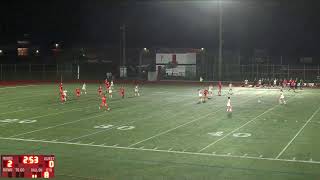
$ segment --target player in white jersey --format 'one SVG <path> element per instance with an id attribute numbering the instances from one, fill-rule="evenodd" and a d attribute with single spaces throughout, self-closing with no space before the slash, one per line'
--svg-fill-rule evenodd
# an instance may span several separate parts
<path id="1" fill-rule="evenodd" d="M 67 101 L 67 90 L 65 90 L 63 91 L 64 101 Z"/>
<path id="2" fill-rule="evenodd" d="M 232 83 L 229 83 L 229 92 L 228 92 L 231 96 L 233 94 L 232 89 Z"/>
<path id="3" fill-rule="evenodd" d="M 227 106 L 227 112 L 232 112 L 232 108 L 231 101 L 230 97 L 228 97 Z"/>
<path id="4" fill-rule="evenodd" d="M 112 87 L 109 87 L 108 94 L 109 92 L 109 97 L 112 98 L 113 96 L 112 97 L 113 89 Z"/>
<path id="5" fill-rule="evenodd" d="M 245 79 L 244 82 L 244 87 L 248 87 L 248 79 Z"/>
<path id="6" fill-rule="evenodd" d="M 139 90 L 139 86 L 137 85 L 136 85 L 134 90 L 135 96 L 140 96 Z"/>
<path id="7" fill-rule="evenodd" d="M 203 93 L 201 89 L 198 89 L 198 92 L 199 100 L 198 104 L 204 102 L 204 100 Z"/>
<path id="8" fill-rule="evenodd" d="M 203 78 L 201 76 L 200 78 L 200 82 L 203 82 Z"/>
<path id="9" fill-rule="evenodd" d="M 286 104 L 286 102 L 284 98 L 284 94 L 282 88 L 280 91 L 279 104 Z"/>
<path id="10" fill-rule="evenodd" d="M 208 90 L 209 96 L 212 97 L 213 97 L 213 86 L 214 85 L 210 84 Z"/>
<path id="11" fill-rule="evenodd" d="M 262 85 L 262 80 L 260 78 L 258 82 L 258 87 L 261 87 Z"/>
<path id="12" fill-rule="evenodd" d="M 84 83 L 83 82 L 82 88 L 82 92 L 84 92 L 84 94 L 87 94 L 86 88 L 86 84 Z"/>
<path id="13" fill-rule="evenodd" d="M 277 79 L 275 78 L 273 82 L 273 87 L 276 87 L 277 85 Z"/>
<path id="14" fill-rule="evenodd" d="M 114 87 L 114 83 L 112 79 L 111 81 L 111 85 L 110 85 L 112 89 Z"/>

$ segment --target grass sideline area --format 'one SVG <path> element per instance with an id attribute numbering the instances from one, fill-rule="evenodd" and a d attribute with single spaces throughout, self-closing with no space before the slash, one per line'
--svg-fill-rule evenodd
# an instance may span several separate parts
<path id="1" fill-rule="evenodd" d="M 114 180 L 123 179 L 185 180 L 230 179 L 302 179 L 320 179 L 320 111 L 320 89 L 306 89 L 295 92 L 289 91 L 284 92 L 287 101 L 287 105 L 278 105 L 278 99 L 280 92 L 276 89 L 234 88 L 234 93 L 231 97 L 233 108 L 233 115 L 226 113 L 227 87 L 223 90 L 223 96 L 217 96 L 216 86 L 213 98 L 202 104 L 198 104 L 198 91 L 199 85 L 186 85 L 182 86 L 146 84 L 140 87 L 141 97 L 133 97 L 134 88 L 133 84 L 125 85 L 126 97 L 122 100 L 116 91 L 114 97 L 107 100 L 111 109 L 110 113 L 98 109 L 101 101 L 97 94 L 98 84 L 87 84 L 88 94 L 82 94 L 78 100 L 74 94 L 74 90 L 81 84 L 64 84 L 64 88 L 68 90 L 69 100 L 64 104 L 60 104 L 58 84 L 52 84 L 0 87 L 0 154 L 52 154 L 56 155 L 55 179 L 110 179 Z M 120 85 L 115 83 L 115 91 L 119 90 Z"/>

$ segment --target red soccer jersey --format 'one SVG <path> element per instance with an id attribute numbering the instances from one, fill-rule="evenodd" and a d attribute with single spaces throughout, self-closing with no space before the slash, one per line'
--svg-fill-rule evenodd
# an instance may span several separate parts
<path id="1" fill-rule="evenodd" d="M 106 97 L 104 95 L 102 98 L 102 104 L 106 104 Z"/>
<path id="2" fill-rule="evenodd" d="M 208 90 L 206 88 L 204 91 L 204 95 L 207 96 L 208 92 Z"/>
<path id="3" fill-rule="evenodd" d="M 80 96 L 80 91 L 81 93 L 80 88 L 76 88 L 75 92 L 76 90 L 76 95 L 79 96 Z"/>
<path id="4" fill-rule="evenodd" d="M 103 87 L 99 86 L 98 91 L 100 94 L 102 92 L 102 88 Z"/>
<path id="5" fill-rule="evenodd" d="M 218 83 L 218 86 L 220 90 L 222 86 L 222 85 L 220 80 Z"/>
<path id="6" fill-rule="evenodd" d="M 63 87 L 62 83 L 60 83 L 59 88 L 60 92 L 63 92 Z"/>
<path id="7" fill-rule="evenodd" d="M 125 92 L 124 88 L 120 88 L 120 94 L 123 96 Z"/>

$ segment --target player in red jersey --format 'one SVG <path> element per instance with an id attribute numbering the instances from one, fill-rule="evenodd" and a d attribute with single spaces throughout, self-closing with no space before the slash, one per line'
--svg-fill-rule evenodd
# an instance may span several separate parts
<path id="1" fill-rule="evenodd" d="M 221 93 L 222 85 L 221 81 L 218 81 L 218 95 L 221 96 Z"/>
<path id="2" fill-rule="evenodd" d="M 63 86 L 62 81 L 59 86 L 60 95 L 61 94 L 63 94 Z"/>
<path id="3" fill-rule="evenodd" d="M 110 84 L 107 79 L 105 81 L 106 93 L 109 93 Z"/>
<path id="4" fill-rule="evenodd" d="M 102 89 L 101 84 L 98 89 L 98 93 L 100 97 L 102 94 Z"/>
<path id="5" fill-rule="evenodd" d="M 287 80 L 285 78 L 282 83 L 282 88 L 285 88 L 287 85 Z"/>
<path id="6" fill-rule="evenodd" d="M 107 102 L 106 101 L 107 98 L 104 94 L 101 99 L 102 101 L 99 107 L 100 110 L 102 107 L 105 107 L 107 111 L 108 110 L 109 112 L 110 108 L 108 106 Z"/>
<path id="7" fill-rule="evenodd" d="M 80 88 L 76 88 L 75 91 L 77 97 L 80 97 L 81 92 Z"/>
<path id="8" fill-rule="evenodd" d="M 123 99 L 124 98 L 125 92 L 125 91 L 124 87 L 121 87 L 120 90 L 120 95 Z"/>
<path id="9" fill-rule="evenodd" d="M 64 93 L 61 93 L 60 96 L 60 100 L 62 104 L 66 101 L 66 99 Z"/>
<path id="10" fill-rule="evenodd" d="M 208 99 L 208 90 L 206 89 L 205 88 L 203 92 L 204 94 L 204 101 L 205 103 Z"/>

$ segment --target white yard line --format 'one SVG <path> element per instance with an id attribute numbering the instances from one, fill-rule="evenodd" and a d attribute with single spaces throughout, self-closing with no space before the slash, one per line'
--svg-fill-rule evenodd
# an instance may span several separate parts
<path id="1" fill-rule="evenodd" d="M 268 161 L 289 162 L 297 163 L 316 164 L 320 164 L 320 161 L 309 161 L 299 160 L 285 159 L 265 158 L 246 156 L 229 155 L 225 154 L 215 154 L 209 153 L 189 152 L 177 151 L 171 150 L 151 149 L 140 148 L 116 146 L 101 145 L 93 144 L 84 144 L 80 143 L 64 142 L 57 141 L 39 140 L 28 139 L 14 138 L 10 138 L 0 137 L 0 140 L 20 141 L 25 142 L 32 142 L 45 143 L 56 144 L 71 145 L 89 147 L 96 147 L 114 149 L 133 150 L 137 151 L 154 152 L 171 153 L 178 154 L 191 155 L 208 156 L 215 157 L 234 158 L 243 159 L 264 160 Z"/>
<path id="2" fill-rule="evenodd" d="M 253 118 L 249 121 L 239 127 L 235 129 L 229 133 L 225 135 L 217 140 L 213 142 L 199 150 L 199 152 L 201 152 L 206 149 L 213 145 L 222 140 L 228 136 L 232 134 L 236 131 L 252 122 L 258 118 L 272 110 L 278 106 L 280 105 L 276 105 L 268 109 L 259 115 Z"/>
<path id="3" fill-rule="evenodd" d="M 9 137 L 15 137 L 36 132 L 49 129 L 57 127 L 62 126 L 69 124 L 74 123 L 85 120 L 90 119 L 97 117 L 99 117 L 105 115 L 105 113 L 102 114 L 90 117 L 78 119 L 78 120 L 73 121 L 65 123 L 63 123 L 53 126 L 44 128 L 31 131 L 19 134 L 17 134 Z M 93 106 L 89 106 L 84 108 L 79 108 L 68 110 L 69 111 L 59 112 L 58 114 L 66 112 L 71 111 L 78 109 L 83 109 L 92 107 Z M 31 119 L 42 117 L 44 116 L 36 116 L 38 117 L 34 117 Z M 118 110 L 121 111 L 126 110 L 126 108 L 125 108 Z M 113 103 L 117 103 L 122 101 L 115 101 L 117 102 L 113 102 Z M 47 115 L 43 115 L 45 116 L 49 115 L 48 113 Z M 167 104 L 171 104 L 173 103 L 169 103 Z M 141 105 L 145 105 L 147 104 L 143 104 Z M 138 107 L 140 106 L 136 106 L 134 107 Z M 52 115 L 51 113 L 50 115 Z M 165 105 L 164 106 L 165 108 Z"/>
<path id="4" fill-rule="evenodd" d="M 140 141 L 132 144 L 127 147 L 131 147 L 141 143 L 149 140 L 162 135 L 172 131 L 179 128 L 187 125 L 199 120 L 207 117 L 220 111 L 225 109 L 225 107 L 223 107 L 213 112 L 211 112 L 203 116 L 197 118 L 191 121 L 187 122 L 175 127 L 168 130 L 162 132 L 150 137 Z M 245 101 L 239 104 L 243 104 L 253 99 L 249 99 Z"/>
<path id="5" fill-rule="evenodd" d="M 276 159 L 280 159 L 279 158 L 286 150 L 296 138 L 302 131 L 306 126 L 313 118 L 319 111 L 320 109 L 320 105 L 319 107 L 311 116 L 306 122 L 295 135 L 289 142 L 276 157 Z"/>
<path id="6" fill-rule="evenodd" d="M 32 133 L 45 130 L 50 129 L 57 127 L 62 126 L 69 124 L 75 123 L 81 121 L 90 119 L 103 116 L 107 114 L 105 113 L 101 112 L 103 113 L 94 116 L 83 118 L 77 120 L 64 123 L 48 127 L 35 130 L 26 132 L 24 133 L 22 133 L 11 136 L 9 137 L 15 137 L 23 135 Z"/>
<path id="7" fill-rule="evenodd" d="M 41 85 L 24 85 L 22 86 L 12 86 L 4 87 L 0 88 L 0 90 L 5 89 L 10 89 L 15 88 L 26 87 L 39 86 Z"/>
<path id="8" fill-rule="evenodd" d="M 139 120 L 123 123 L 121 124 L 116 126 L 95 132 L 84 135 L 77 137 L 71 139 L 66 142 L 69 142 L 80 139 L 94 135 L 100 133 L 107 131 L 108 131 L 117 127 L 131 124 L 135 122 L 136 122 L 148 119 L 153 117 L 155 116 L 154 114 L 152 115 L 141 118 L 137 119 Z M 180 113 L 175 113 L 171 118 L 184 113 L 182 110 Z M 170 110 L 172 109 L 168 110 L 160 113 L 163 114 L 164 114 L 173 110 Z M 188 103 L 181 105 L 183 106 L 191 104 L 194 104 L 194 102 L 190 103 Z M 162 106 L 165 107 L 168 105 L 173 104 L 175 103 L 167 103 L 169 104 Z"/>
<path id="9" fill-rule="evenodd" d="M 258 118 L 267 113 L 271 111 L 277 107 L 281 105 L 279 104 L 276 105 L 268 109 L 262 113 L 257 116 L 253 118 L 249 121 L 245 123 L 239 127 L 230 132 L 222 137 L 213 142 L 199 150 L 199 152 L 201 152 L 215 144 L 232 134 L 242 128 L 256 120 Z"/>

